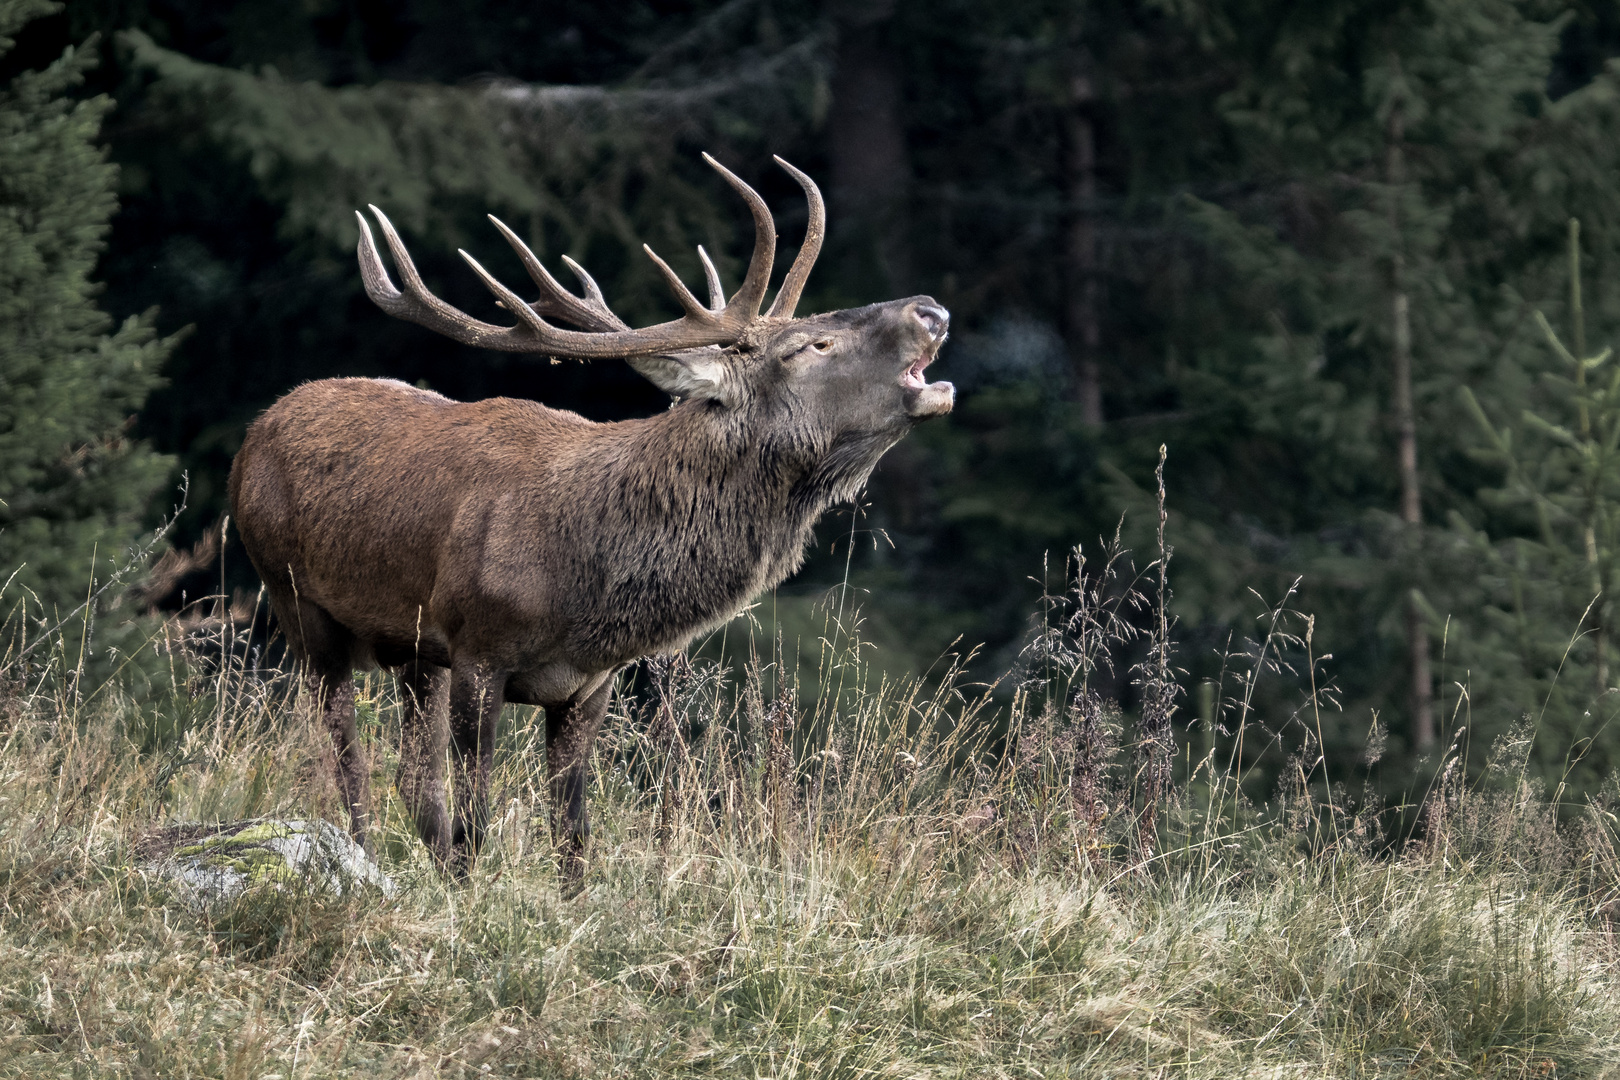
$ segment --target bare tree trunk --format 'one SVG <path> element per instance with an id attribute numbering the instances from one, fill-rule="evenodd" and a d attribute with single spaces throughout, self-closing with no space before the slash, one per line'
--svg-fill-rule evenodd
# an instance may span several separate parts
<path id="1" fill-rule="evenodd" d="M 1073 371 L 1072 398 L 1079 403 L 1083 422 L 1096 426 L 1103 422 L 1100 376 L 1100 290 L 1096 220 L 1096 167 L 1095 134 L 1091 111 L 1096 96 L 1090 78 L 1078 73 L 1071 83 L 1071 99 L 1065 116 L 1064 181 L 1067 209 L 1064 239 L 1062 330 Z"/>
<path id="2" fill-rule="evenodd" d="M 1390 188 L 1389 219 L 1396 247 L 1391 257 L 1390 276 L 1393 359 L 1393 408 L 1396 423 L 1401 494 L 1400 516 L 1407 527 L 1408 539 L 1415 542 L 1422 522 L 1421 494 L 1417 464 L 1417 440 L 1412 388 L 1412 352 L 1409 298 L 1405 288 L 1404 257 L 1400 250 L 1399 186 L 1404 182 L 1404 122 L 1402 106 L 1398 101 L 1390 111 L 1387 132 L 1386 180 Z M 1411 680 L 1410 695 L 1412 747 L 1421 752 L 1430 749 L 1436 740 L 1427 623 L 1414 589 L 1406 597 L 1405 619 Z"/>
<path id="3" fill-rule="evenodd" d="M 909 188 L 911 176 L 903 122 L 903 88 L 897 61 L 884 42 L 884 32 L 895 8 L 894 0 L 877 0 L 864 4 L 856 0 L 831 0 L 827 9 L 839 30 L 832 104 L 828 114 L 832 183 L 831 194 L 841 232 L 867 231 L 875 240 L 875 253 L 892 291 L 906 292 L 913 279 L 909 238 Z"/>
<path id="4" fill-rule="evenodd" d="M 1595 534 L 1597 496 L 1596 490 L 1589 492 L 1585 510 L 1584 548 L 1595 598 L 1592 605 L 1593 637 L 1596 658 L 1595 693 L 1601 697 L 1609 687 L 1606 635 L 1607 609 L 1607 574 L 1600 557 Z M 1580 260 L 1580 225 L 1578 219 L 1572 218 L 1568 221 L 1572 336 L 1576 360 L 1576 387 L 1581 399 L 1579 406 L 1580 438 L 1585 443 L 1590 444 L 1592 432 L 1589 410 L 1586 400 L 1586 343 Z"/>

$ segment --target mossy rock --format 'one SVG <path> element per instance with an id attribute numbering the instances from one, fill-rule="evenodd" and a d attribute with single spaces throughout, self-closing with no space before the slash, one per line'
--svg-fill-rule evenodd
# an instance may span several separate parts
<path id="1" fill-rule="evenodd" d="M 187 824 L 170 826 L 144 838 L 136 848 L 142 869 L 173 882 L 188 905 L 200 908 L 231 900 L 252 888 L 298 888 L 340 896 L 354 889 L 371 887 L 392 896 L 395 885 L 344 831 L 326 821 L 255 819 L 215 825 Z"/>

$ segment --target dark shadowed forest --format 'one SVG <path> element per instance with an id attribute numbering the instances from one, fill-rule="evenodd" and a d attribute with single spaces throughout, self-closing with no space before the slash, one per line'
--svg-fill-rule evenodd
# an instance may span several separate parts
<path id="1" fill-rule="evenodd" d="M 1478 770 L 1495 738 L 1529 719 L 1531 772 L 1571 802 L 1602 787 L 1620 755 L 1620 581 L 1620 230 L 1620 6 L 1598 0 L 928 0 L 659 0 L 655 2 L 74 0 L 66 6 L 10 0 L 0 18 L 0 375 L 0 617 L 51 624 L 101 586 L 187 494 L 165 543 L 187 551 L 220 531 L 228 467 L 251 419 L 300 381 L 338 375 L 390 376 L 461 399 L 524 396 L 603 420 L 653 413 L 668 399 L 626 366 L 478 352 L 384 315 L 366 299 L 354 261 L 355 210 L 374 202 L 397 223 L 436 293 L 483 319 L 501 314 L 454 252 L 463 246 L 509 282 L 523 273 L 483 215 L 501 216 L 549 263 L 577 258 L 632 326 L 678 315 L 643 241 L 697 283 L 699 242 L 736 282 L 752 242 L 745 213 L 699 158 L 707 150 L 763 193 L 781 228 L 780 275 L 804 233 L 804 199 L 773 153 L 815 176 L 828 196 L 830 235 L 799 310 L 824 311 L 926 292 L 951 310 L 952 336 L 934 372 L 958 386 L 957 409 L 890 451 L 856 507 L 824 519 L 809 564 L 756 613 L 786 637 L 814 632 L 813 604 L 848 583 L 879 668 L 922 675 L 954 653 L 985 683 L 1013 669 L 1038 623 L 1044 590 L 1062 590 L 1076 544 L 1093 559 L 1118 529 L 1140 572 L 1158 557 L 1156 468 L 1162 443 L 1180 744 L 1229 748 L 1275 777 L 1304 685 L 1323 702 L 1317 750 L 1330 779 L 1411 797 L 1451 749 Z M 1273 738 L 1232 749 L 1220 723 L 1232 671 L 1266 641 L 1274 676 L 1245 690 Z M 125 611 L 258 586 L 239 546 Z M 1107 678 L 1129 714 L 1144 650 L 1123 646 Z"/>

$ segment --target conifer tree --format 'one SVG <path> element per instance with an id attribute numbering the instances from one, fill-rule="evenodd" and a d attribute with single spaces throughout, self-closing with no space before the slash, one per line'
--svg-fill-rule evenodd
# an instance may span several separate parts
<path id="1" fill-rule="evenodd" d="M 94 142 L 110 100 L 73 101 L 68 95 L 92 61 L 91 48 L 70 49 L 45 70 L 22 72 L 0 90 L 0 584 L 11 583 L 0 601 L 0 619 L 31 594 L 45 609 L 66 612 L 105 565 L 92 568 L 93 557 L 115 558 L 134 534 L 156 488 L 165 478 L 170 462 L 129 436 L 134 415 L 160 378 L 159 368 L 173 343 L 156 338 L 150 315 L 130 318 L 115 329 L 109 316 L 98 309 L 91 277 L 115 208 L 115 169 Z M 11 51 L 18 28 L 59 6 L 42 0 L 0 0 L 0 54 Z"/>
<path id="2" fill-rule="evenodd" d="M 1493 400 L 1523 393 L 1522 322 L 1516 298 L 1500 288 L 1504 260 L 1535 266 L 1551 254 L 1532 243 L 1541 209 L 1534 183 L 1516 163 L 1533 147 L 1556 158 L 1567 152 L 1547 137 L 1545 89 L 1559 30 L 1506 0 L 1416 0 L 1392 6 L 1347 0 L 1315 9 L 1310 19 L 1282 19 L 1221 109 L 1242 151 L 1237 172 L 1250 178 L 1238 196 L 1196 205 L 1193 214 L 1237 285 L 1223 290 L 1234 310 L 1248 310 L 1255 331 L 1205 346 L 1202 370 L 1189 371 L 1182 392 L 1214 398 L 1236 420 L 1231 428 L 1205 427 L 1181 455 L 1206 450 L 1223 461 L 1224 484 L 1242 488 L 1245 472 L 1260 463 L 1269 476 L 1253 475 L 1236 529 L 1190 499 L 1180 505 L 1203 518 L 1212 545 L 1181 547 L 1183 574 L 1200 564 L 1240 582 L 1306 574 L 1301 606 L 1318 615 L 1319 640 L 1337 656 L 1351 716 L 1378 710 L 1419 754 L 1447 735 L 1432 701 L 1447 675 L 1438 670 L 1448 614 L 1467 619 L 1440 527 L 1450 513 L 1470 510 L 1479 478 L 1463 460 L 1473 425 L 1459 407 L 1456 387 L 1471 383 Z"/>
<path id="3" fill-rule="evenodd" d="M 1612 594 L 1620 563 L 1620 369 L 1612 362 L 1613 348 L 1589 348 L 1582 284 L 1581 228 L 1574 218 L 1569 222 L 1567 341 L 1538 309 L 1534 320 L 1544 339 L 1544 359 L 1525 365 L 1540 376 L 1533 394 L 1518 402 L 1496 402 L 1492 411 L 1508 421 L 1498 426 L 1468 386 L 1460 395 L 1483 437 L 1475 456 L 1501 470 L 1502 483 L 1479 491 L 1490 528 L 1473 528 L 1460 516 L 1452 525 L 1461 543 L 1473 549 L 1478 570 L 1477 615 L 1458 642 L 1484 698 L 1499 698 L 1516 713 L 1534 718 L 1542 767 L 1565 784 L 1590 791 L 1610 775 L 1617 754 L 1610 728 L 1616 716 L 1610 660 L 1615 606 Z"/>

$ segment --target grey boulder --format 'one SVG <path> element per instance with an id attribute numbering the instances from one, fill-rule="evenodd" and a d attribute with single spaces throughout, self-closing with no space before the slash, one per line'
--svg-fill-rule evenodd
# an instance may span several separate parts
<path id="1" fill-rule="evenodd" d="M 297 889 L 340 896 L 360 888 L 374 887 L 385 896 L 393 896 L 396 886 L 345 832 L 327 821 L 255 819 L 215 825 L 173 825 L 149 836 L 137 844 L 137 857 L 142 871 L 172 882 L 187 905 L 199 908 L 234 899 L 252 888 Z"/>

